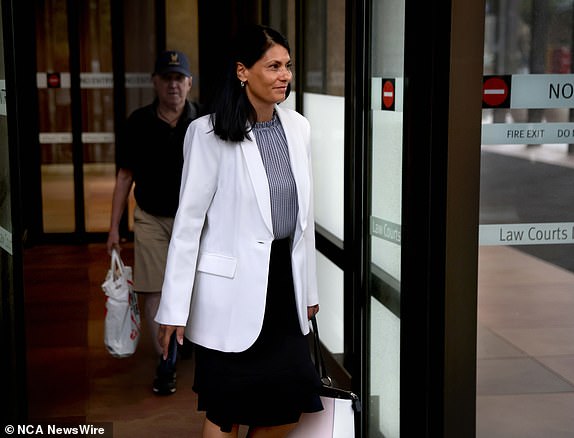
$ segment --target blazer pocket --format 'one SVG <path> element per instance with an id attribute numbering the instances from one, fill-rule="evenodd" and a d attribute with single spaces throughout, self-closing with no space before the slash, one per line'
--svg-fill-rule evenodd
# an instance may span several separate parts
<path id="1" fill-rule="evenodd" d="M 232 278 L 235 276 L 237 262 L 236 258 L 218 254 L 210 253 L 202 253 L 199 258 L 197 270 L 201 272 L 225 277 Z"/>

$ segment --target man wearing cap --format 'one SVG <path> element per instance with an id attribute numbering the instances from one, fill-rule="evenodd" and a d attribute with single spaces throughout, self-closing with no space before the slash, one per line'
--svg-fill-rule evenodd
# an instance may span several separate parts
<path id="1" fill-rule="evenodd" d="M 116 145 L 116 164 L 118 170 L 113 194 L 111 220 L 107 244 L 108 253 L 114 248 L 120 249 L 119 225 L 133 184 L 136 204 L 134 212 L 134 289 L 144 302 L 144 317 L 148 322 L 155 349 L 160 358 L 153 384 L 154 393 L 164 395 L 172 394 L 176 391 L 175 372 L 175 354 L 172 360 L 164 361 L 161 357 L 162 351 L 157 339 L 158 324 L 153 321 L 159 304 L 168 248 L 175 214 L 178 206 L 183 158 L 183 141 L 187 128 L 191 121 L 201 115 L 199 105 L 187 99 L 192 86 L 192 80 L 187 57 L 182 52 L 171 50 L 160 53 L 156 61 L 152 79 L 156 97 L 152 103 L 137 109 L 130 115 Z"/>

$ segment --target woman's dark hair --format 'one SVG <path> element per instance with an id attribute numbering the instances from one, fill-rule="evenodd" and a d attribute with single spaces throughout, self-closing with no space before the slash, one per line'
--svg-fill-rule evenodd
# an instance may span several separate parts
<path id="1" fill-rule="evenodd" d="M 283 47 L 290 53 L 288 41 L 281 33 L 268 27 L 260 25 L 251 25 L 240 30 L 233 41 L 229 63 L 223 83 L 214 100 L 211 118 L 214 129 L 214 133 L 222 139 L 237 142 L 249 137 L 250 125 L 256 121 L 256 113 L 247 96 L 237 76 L 236 62 L 240 62 L 247 68 L 251 68 L 264 54 L 272 45 L 277 44 Z"/>

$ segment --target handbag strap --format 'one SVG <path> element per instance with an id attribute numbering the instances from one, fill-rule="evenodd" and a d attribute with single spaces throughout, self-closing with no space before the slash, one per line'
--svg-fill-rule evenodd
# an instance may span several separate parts
<path id="1" fill-rule="evenodd" d="M 360 412 L 362 408 L 360 399 L 357 395 L 350 391 L 344 390 L 334 387 L 331 378 L 328 376 L 325 363 L 322 352 L 322 347 L 320 341 L 317 321 L 314 315 L 311 320 L 313 330 L 315 366 L 323 384 L 323 395 L 327 395 L 334 398 L 352 399 L 352 407 L 355 412 Z"/>
<path id="2" fill-rule="evenodd" d="M 328 376 L 323 356 L 322 351 L 319 335 L 317 320 L 315 314 L 311 319 L 312 326 L 313 330 L 314 344 L 314 349 L 315 365 L 317 370 L 324 385 L 331 386 L 332 382 L 331 378 Z"/>

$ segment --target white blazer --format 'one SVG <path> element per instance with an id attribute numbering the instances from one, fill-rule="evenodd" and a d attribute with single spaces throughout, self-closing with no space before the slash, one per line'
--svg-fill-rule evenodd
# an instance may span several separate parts
<path id="1" fill-rule="evenodd" d="M 191 122 L 184 140 L 184 159 L 179 208 L 174 222 L 160 304 L 155 320 L 164 325 L 186 326 L 186 337 L 196 343 L 211 349 L 228 352 L 242 352 L 254 343 L 262 328 L 265 307 L 268 271 L 273 233 L 269 187 L 266 173 L 254 135 L 240 143 L 223 141 L 215 135 L 208 115 Z M 318 305 L 311 166 L 310 129 L 308 121 L 296 111 L 275 107 L 286 134 L 292 171 L 296 182 L 299 209 L 291 254 L 294 285 L 298 315 L 302 333 L 309 333 L 307 306 Z"/>

